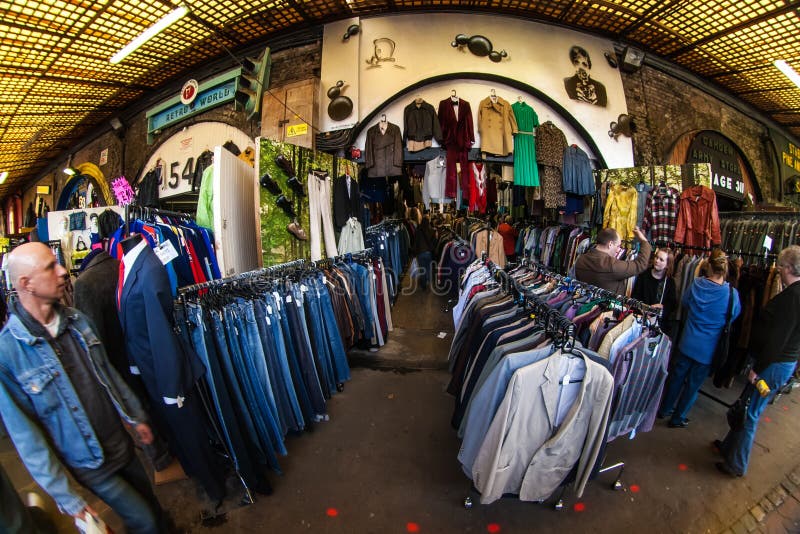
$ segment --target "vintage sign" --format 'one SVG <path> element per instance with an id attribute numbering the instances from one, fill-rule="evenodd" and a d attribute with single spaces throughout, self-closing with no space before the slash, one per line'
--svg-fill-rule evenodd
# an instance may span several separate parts
<path id="1" fill-rule="evenodd" d="M 110 149 L 106 148 L 100 152 L 99 165 L 101 166 L 105 165 L 108 161 L 108 154 L 109 150 Z"/>
<path id="2" fill-rule="evenodd" d="M 198 94 L 199 90 L 199 85 L 197 81 L 193 79 L 189 79 L 183 86 L 181 90 L 181 103 L 185 105 L 190 105 L 194 101 Z"/>
<path id="3" fill-rule="evenodd" d="M 188 104 L 183 104 L 183 93 L 151 109 L 146 112 L 148 139 L 148 143 L 152 143 L 155 135 L 161 132 L 164 128 L 182 121 L 190 117 L 233 100 L 236 92 L 237 78 L 241 72 L 241 68 L 236 68 L 223 74 L 198 85 L 195 98 Z"/>
<path id="4" fill-rule="evenodd" d="M 687 156 L 687 163 L 709 163 L 711 167 L 711 188 L 717 193 L 739 200 L 744 200 L 745 186 L 742 170 L 739 163 L 741 151 L 730 141 L 717 132 L 709 131 L 702 131 L 695 137 L 690 146 Z"/>

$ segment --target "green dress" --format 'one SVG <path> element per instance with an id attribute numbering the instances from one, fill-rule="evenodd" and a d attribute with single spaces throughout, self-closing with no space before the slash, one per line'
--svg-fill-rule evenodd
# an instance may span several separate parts
<path id="1" fill-rule="evenodd" d="M 533 108 L 524 102 L 516 102 L 511 106 L 520 132 L 514 134 L 514 185 L 525 186 L 539 186 L 540 182 L 536 160 L 534 131 L 539 124 L 538 117 Z"/>

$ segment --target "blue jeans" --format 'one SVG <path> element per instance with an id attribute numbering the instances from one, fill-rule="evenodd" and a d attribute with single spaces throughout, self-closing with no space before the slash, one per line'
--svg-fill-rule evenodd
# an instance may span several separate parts
<path id="1" fill-rule="evenodd" d="M 750 387 L 750 402 L 743 428 L 736 431 L 730 430 L 723 441 L 721 452 L 728 465 L 735 473 L 742 475 L 746 473 L 759 419 L 772 397 L 776 395 L 778 389 L 785 385 L 791 376 L 796 366 L 796 362 L 783 362 L 771 364 L 759 374 L 760 378 L 766 381 L 771 390 L 771 394 L 766 398 L 761 396 L 755 388 Z"/>
<path id="2" fill-rule="evenodd" d="M 678 359 L 670 377 L 665 396 L 659 413 L 664 416 L 672 414 L 671 422 L 677 424 L 685 421 L 687 415 L 697 398 L 699 390 L 709 373 L 710 365 L 700 363 L 680 352 Z"/>
<path id="3" fill-rule="evenodd" d="M 148 478 L 138 458 L 134 457 L 132 461 L 115 473 L 102 481 L 95 482 L 87 486 L 90 490 L 107 504 L 120 516 L 127 531 L 133 534 L 142 533 L 150 533 L 157 534 L 165 531 L 163 524 L 163 512 L 154 494 Z"/>
<path id="4" fill-rule="evenodd" d="M 267 338 L 274 352 L 274 362 L 276 371 L 283 383 L 286 393 L 289 428 L 293 430 L 302 430 L 305 424 L 298 394 L 293 384 L 287 347 L 283 335 L 281 324 L 281 316 L 277 308 L 275 300 L 272 294 L 266 293 L 263 298 L 265 306 L 267 330 Z"/>
<path id="5" fill-rule="evenodd" d="M 336 383 L 333 368 L 332 359 L 325 333 L 320 305 L 320 299 L 317 288 L 312 280 L 306 279 L 304 282 L 309 289 L 305 294 L 305 301 L 304 306 L 307 313 L 307 321 L 311 337 L 315 358 L 321 371 L 320 379 L 325 381 L 325 386 L 322 391 L 327 392 L 328 399 L 336 390 Z"/>
<path id="6" fill-rule="evenodd" d="M 249 300 L 237 299 L 242 313 L 240 319 L 244 328 L 243 345 L 243 356 L 256 398 L 265 414 L 273 444 L 279 454 L 286 455 L 287 453 L 283 440 L 283 433 L 280 427 L 280 421 L 272 384 L 267 367 L 266 360 L 260 335 L 256 322 L 253 302 Z"/>
<path id="7" fill-rule="evenodd" d="M 244 350 L 240 343 L 244 342 L 244 330 L 235 304 L 229 304 L 224 309 L 224 324 L 228 342 L 228 348 L 232 360 L 235 380 L 241 390 L 245 403 L 242 407 L 250 412 L 259 441 L 267 455 L 270 466 L 277 472 L 281 473 L 277 457 L 277 453 L 270 430 L 269 413 L 262 400 L 255 390 L 255 383 L 248 374 L 247 365 L 244 360 Z"/>
<path id="8" fill-rule="evenodd" d="M 350 371 L 343 342 L 339 331 L 337 325 L 329 290 L 323 281 L 325 275 L 321 275 L 316 283 L 317 288 L 320 294 L 320 304 L 322 315 L 322 321 L 326 334 L 326 340 L 329 345 L 332 357 L 336 382 L 340 383 L 350 379 Z"/>

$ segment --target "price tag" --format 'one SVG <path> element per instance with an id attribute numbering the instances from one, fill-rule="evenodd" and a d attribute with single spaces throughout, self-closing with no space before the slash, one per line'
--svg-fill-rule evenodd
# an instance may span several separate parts
<path id="1" fill-rule="evenodd" d="M 301 284 L 300 288 L 302 292 L 307 292 L 309 289 L 306 285 L 302 284 Z"/>
<path id="2" fill-rule="evenodd" d="M 292 297 L 291 295 L 287 295 L 286 297 L 286 301 L 287 303 L 291 303 L 292 301 Z"/>
<path id="3" fill-rule="evenodd" d="M 771 250 L 773 241 L 771 237 L 769 235 L 765 235 L 763 247 L 769 251 Z"/>
<path id="4" fill-rule="evenodd" d="M 178 253 L 175 248 L 171 242 L 167 240 L 161 243 L 155 247 L 154 251 L 161 262 L 165 265 L 171 261 L 178 257 Z"/>
<path id="5" fill-rule="evenodd" d="M 279 311 L 281 310 L 281 297 L 277 291 L 276 290 L 273 294 L 276 304 L 278 312 Z"/>
<path id="6" fill-rule="evenodd" d="M 570 376 L 571 375 L 567 374 L 562 378 L 562 386 L 566 386 L 570 381 Z"/>
<path id="7" fill-rule="evenodd" d="M 380 247 L 381 248 L 379 249 L 384 250 L 384 248 L 385 248 L 383 244 L 381 242 Z"/>
<path id="8" fill-rule="evenodd" d="M 272 315 L 273 311 L 271 305 L 267 305 L 267 310 L 268 314 Z"/>

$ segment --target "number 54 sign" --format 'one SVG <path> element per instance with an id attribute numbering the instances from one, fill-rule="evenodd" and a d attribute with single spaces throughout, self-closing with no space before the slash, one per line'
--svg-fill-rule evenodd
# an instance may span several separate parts
<path id="1" fill-rule="evenodd" d="M 254 148 L 254 141 L 239 129 L 224 123 L 216 122 L 200 122 L 179 131 L 155 148 L 137 180 L 138 184 L 143 176 L 157 166 L 161 166 L 161 178 L 159 188 L 159 198 L 166 198 L 191 192 L 198 159 L 202 153 L 208 150 L 213 152 L 214 147 L 222 145 L 231 140 L 242 152 L 249 146 Z M 199 188 L 201 176 L 197 176 L 197 188 Z"/>

